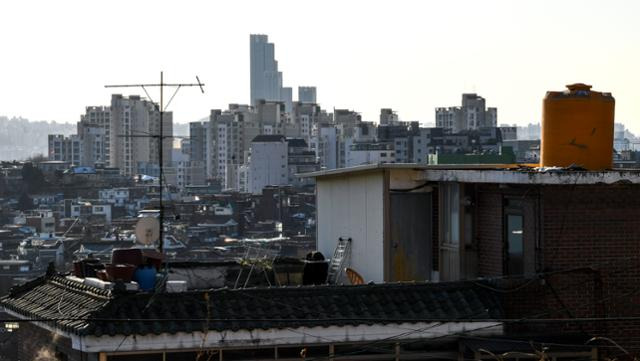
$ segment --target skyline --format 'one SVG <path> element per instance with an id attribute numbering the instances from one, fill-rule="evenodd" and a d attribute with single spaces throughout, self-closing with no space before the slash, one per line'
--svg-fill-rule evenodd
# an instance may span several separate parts
<path id="1" fill-rule="evenodd" d="M 286 87 L 317 85 L 319 104 L 329 111 L 334 108 L 348 108 L 361 112 L 364 120 L 377 121 L 380 108 L 393 108 L 403 120 L 434 123 L 435 107 L 457 105 L 463 92 L 475 92 L 487 99 L 487 106 L 498 107 L 498 123 L 525 125 L 539 122 L 545 91 L 562 90 L 567 83 L 582 82 L 593 85 L 594 90 L 611 92 L 616 99 L 616 120 L 635 133 L 640 133 L 640 108 L 633 106 L 640 93 L 634 86 L 640 79 L 634 65 L 640 62 L 640 52 L 635 45 L 640 39 L 640 26 L 634 23 L 633 15 L 640 9 L 640 4 L 617 1 L 602 7 L 595 2 L 521 2 L 516 5 L 506 1 L 427 3 L 402 3 L 393 7 L 381 2 L 328 2 L 302 9 L 294 2 L 281 2 L 276 6 L 250 1 L 230 4 L 202 5 L 193 1 L 179 7 L 165 1 L 156 7 L 147 2 L 90 5 L 79 2 L 48 3 L 30 1 L 2 5 L 6 20 L 0 27 L 8 36 L 5 43 L 5 66 L 0 70 L 2 115 L 74 123 L 78 121 L 86 106 L 107 104 L 112 92 L 102 86 L 109 83 L 154 82 L 162 69 L 168 82 L 194 81 L 197 74 L 207 86 L 205 95 L 183 88 L 173 101 L 171 107 L 176 123 L 186 123 L 206 117 L 212 108 L 225 108 L 230 103 L 249 103 L 249 34 L 268 34 Z M 177 24 L 158 27 L 158 19 L 174 19 Z M 122 93 L 143 95 L 138 91 Z M 32 12 L 34 5 L 42 11 Z M 115 20 L 119 26 L 109 26 Z"/>

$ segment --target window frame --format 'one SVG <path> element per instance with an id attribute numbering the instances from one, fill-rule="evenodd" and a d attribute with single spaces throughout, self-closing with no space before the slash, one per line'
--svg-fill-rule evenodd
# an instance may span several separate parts
<path id="1" fill-rule="evenodd" d="M 524 276 L 526 272 L 525 259 L 526 255 L 525 248 L 525 219 L 522 201 L 517 199 L 507 199 L 505 201 L 505 206 L 503 212 L 503 225 L 502 229 L 503 233 L 503 274 L 506 276 L 520 277 Z M 521 232 L 520 237 L 521 257 L 519 266 L 520 270 L 516 271 L 510 270 L 510 263 L 511 259 L 510 254 L 510 230 L 509 217 L 512 216 L 521 217 Z"/>

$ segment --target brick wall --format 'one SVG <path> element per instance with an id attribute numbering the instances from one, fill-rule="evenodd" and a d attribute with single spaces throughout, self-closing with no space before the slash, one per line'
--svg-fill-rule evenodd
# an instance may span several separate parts
<path id="1" fill-rule="evenodd" d="M 475 199 L 476 205 L 475 211 L 476 225 L 476 239 L 478 250 L 478 275 L 483 277 L 502 276 L 503 272 L 503 225 L 502 204 L 503 200 L 501 191 L 497 185 L 478 185 L 476 189 L 476 195 Z"/>
<path id="2" fill-rule="evenodd" d="M 523 188 L 511 187 L 502 189 L 491 185 L 478 186 L 476 216 L 478 220 L 477 234 L 480 254 L 479 273 L 483 276 L 501 276 L 504 238 L 502 206 L 505 198 L 519 195 L 523 201 L 525 221 L 525 242 L 540 242 L 540 249 L 534 249 L 534 256 L 536 271 L 545 274 L 541 279 L 507 280 L 496 282 L 497 288 L 517 290 L 513 292 L 502 292 L 507 318 L 546 318 L 624 317 L 640 315 L 640 185 L 542 186 Z M 609 337 L 627 347 L 640 347 L 640 321 L 582 323 L 570 322 L 544 325 L 537 323 L 509 325 L 508 331 L 521 334 L 524 329 L 531 331 L 566 333 L 574 332 L 588 337 L 595 336 Z"/>
<path id="3" fill-rule="evenodd" d="M 601 185 L 595 186 L 544 187 L 543 192 L 544 211 L 543 218 L 544 241 L 542 259 L 546 271 L 557 271 L 582 268 L 591 268 L 597 276 L 588 284 L 583 284 L 558 293 L 568 309 L 577 317 L 619 317 L 640 315 L 640 186 L 628 185 Z M 640 347 L 640 321 L 635 322 L 599 322 L 595 325 L 582 325 L 588 332 L 606 332 L 607 336 L 628 346 Z M 579 281 L 567 274 L 567 278 L 557 281 L 557 288 L 566 287 Z"/>

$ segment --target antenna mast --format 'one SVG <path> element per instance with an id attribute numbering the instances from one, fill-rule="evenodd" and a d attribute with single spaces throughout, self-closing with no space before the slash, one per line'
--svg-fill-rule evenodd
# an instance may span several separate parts
<path id="1" fill-rule="evenodd" d="M 164 112 L 171 102 L 181 87 L 193 87 L 198 86 L 203 94 L 204 92 L 203 88 L 205 84 L 201 83 L 198 76 L 196 76 L 197 83 L 164 83 L 163 74 L 163 70 L 160 73 L 160 83 L 138 84 L 105 85 L 105 88 L 132 88 L 130 87 L 142 88 L 149 99 L 156 107 L 159 111 L 160 121 L 160 129 L 159 134 L 139 135 L 125 135 L 133 137 L 145 137 L 158 139 L 159 177 L 159 221 L 160 225 L 159 230 L 159 251 L 163 254 L 164 230 L 164 222 L 163 189 L 164 185 L 163 178 L 163 140 L 173 138 L 173 135 L 164 135 L 163 120 L 163 116 Z M 147 87 L 160 87 L 160 102 L 159 106 L 154 102 L 147 91 Z M 166 107 L 164 104 L 164 87 L 176 88 Z"/>

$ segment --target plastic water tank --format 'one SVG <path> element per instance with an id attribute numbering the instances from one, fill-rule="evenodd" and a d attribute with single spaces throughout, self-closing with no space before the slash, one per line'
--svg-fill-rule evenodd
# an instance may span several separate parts
<path id="1" fill-rule="evenodd" d="M 139 267 L 135 271 L 133 279 L 138 283 L 141 290 L 148 291 L 153 290 L 155 286 L 156 274 L 156 268 L 149 266 Z"/>
<path id="2" fill-rule="evenodd" d="M 573 165 L 579 166 L 589 170 L 602 170 L 612 168 L 615 99 L 610 94 L 592 91 L 590 85 L 579 83 L 567 85 L 568 90 L 561 92 L 547 92 L 543 102 L 543 113 L 541 131 L 541 158 L 540 165 L 544 167 L 567 167 Z"/>

